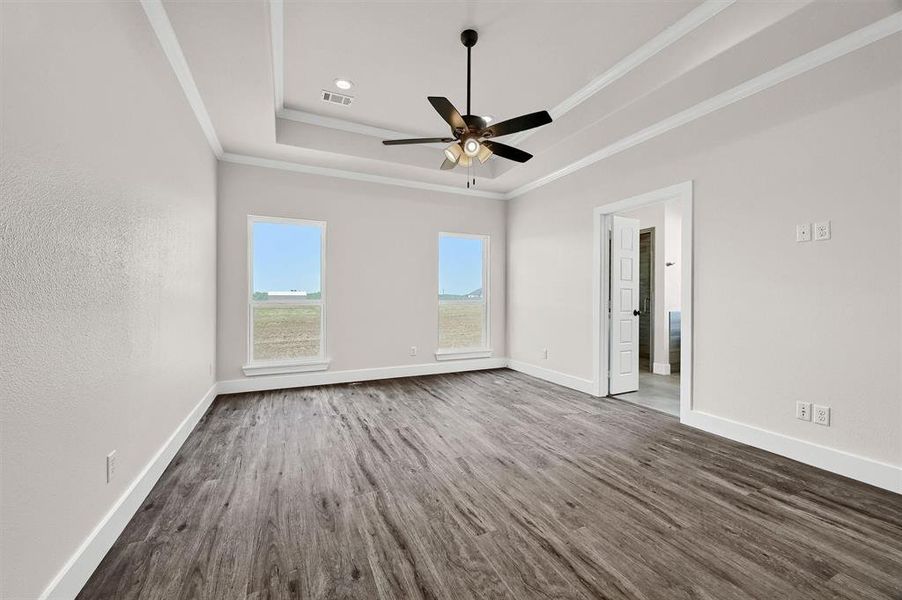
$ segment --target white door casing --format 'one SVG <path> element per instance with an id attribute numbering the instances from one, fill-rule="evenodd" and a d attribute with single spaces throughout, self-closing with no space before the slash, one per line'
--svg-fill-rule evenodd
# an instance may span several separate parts
<path id="1" fill-rule="evenodd" d="M 611 279 L 610 394 L 638 391 L 639 293 L 639 220 L 612 215 L 610 266 Z"/>

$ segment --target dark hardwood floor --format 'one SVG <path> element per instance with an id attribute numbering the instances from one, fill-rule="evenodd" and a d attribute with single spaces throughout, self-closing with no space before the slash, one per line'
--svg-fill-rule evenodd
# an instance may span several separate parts
<path id="1" fill-rule="evenodd" d="M 198 598 L 523 599 L 527 598 L 622 599 L 902 599 L 902 497 L 679 425 L 676 418 L 616 400 L 598 399 L 507 370 L 503 370 L 218 397 L 78 598 Z"/>

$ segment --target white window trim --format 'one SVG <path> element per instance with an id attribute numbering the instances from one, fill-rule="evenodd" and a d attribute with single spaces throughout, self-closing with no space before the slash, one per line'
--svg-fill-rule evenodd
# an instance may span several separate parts
<path id="1" fill-rule="evenodd" d="M 281 374 L 327 370 L 330 362 L 326 357 L 326 322 L 327 318 L 326 303 L 326 222 L 302 219 L 253 215 L 247 215 L 247 339 L 246 364 L 241 368 L 246 376 Z M 255 223 L 268 223 L 285 224 L 320 227 L 321 233 L 320 266 L 320 299 L 257 301 L 253 299 L 253 227 Z M 294 360 L 253 360 L 253 311 L 256 306 L 301 306 L 303 305 L 317 305 L 321 307 L 320 331 L 320 351 L 317 356 Z"/>
<path id="2" fill-rule="evenodd" d="M 436 306 L 435 313 L 438 318 L 441 303 L 463 303 L 484 304 L 483 344 L 479 347 L 465 348 L 438 348 L 435 353 L 435 360 L 452 360 L 488 358 L 493 356 L 490 339 L 491 329 L 490 300 L 490 236 L 486 234 L 474 234 L 442 231 L 438 233 L 436 250 L 437 269 L 435 273 L 440 274 L 441 257 L 440 252 L 440 241 L 442 237 L 455 237 L 467 239 L 476 239 L 483 242 L 482 286 L 483 296 L 482 301 L 442 301 L 440 297 L 441 291 L 440 282 L 437 277 L 438 288 L 436 295 Z M 437 317 L 436 330 L 436 341 L 437 345 L 440 338 L 440 322 Z"/>

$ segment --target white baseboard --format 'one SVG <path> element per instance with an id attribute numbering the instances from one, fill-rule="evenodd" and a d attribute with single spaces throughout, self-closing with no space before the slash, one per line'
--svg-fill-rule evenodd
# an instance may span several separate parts
<path id="1" fill-rule="evenodd" d="M 146 498 L 187 438 L 209 407 L 217 394 L 217 386 L 214 382 L 208 391 L 146 465 L 53 579 L 40 596 L 40 600 L 70 599 L 75 598 Z"/>
<path id="2" fill-rule="evenodd" d="M 671 365 L 668 363 L 659 363 L 655 362 L 653 365 L 653 373 L 661 375 L 667 375 L 671 374 Z"/>
<path id="3" fill-rule="evenodd" d="M 595 389 L 595 385 L 593 381 L 541 367 L 532 364 L 510 359 L 507 365 L 510 369 L 556 384 L 589 394 L 593 394 Z"/>
<path id="4" fill-rule="evenodd" d="M 486 358 L 484 359 L 446 360 L 441 362 L 387 367 L 332 371 L 325 371 L 284 375 L 258 376 L 251 378 L 220 381 L 217 388 L 219 394 L 225 394 L 293 388 L 394 378 L 500 368 L 506 367 L 508 363 L 507 358 Z"/>
<path id="5" fill-rule="evenodd" d="M 681 423 L 795 460 L 834 473 L 894 492 L 902 494 L 902 466 L 896 466 L 759 428 L 702 412 L 692 410 L 681 417 Z"/>

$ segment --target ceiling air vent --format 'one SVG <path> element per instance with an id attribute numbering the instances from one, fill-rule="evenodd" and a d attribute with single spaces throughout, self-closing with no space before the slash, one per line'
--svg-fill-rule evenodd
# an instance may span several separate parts
<path id="1" fill-rule="evenodd" d="M 352 105 L 353 97 L 333 92 L 326 90 L 322 90 L 321 98 L 325 103 L 347 106 Z"/>

